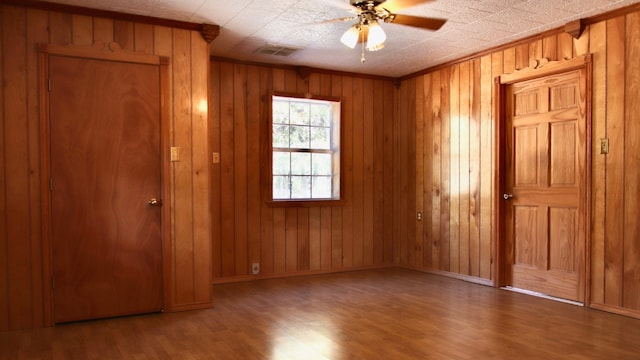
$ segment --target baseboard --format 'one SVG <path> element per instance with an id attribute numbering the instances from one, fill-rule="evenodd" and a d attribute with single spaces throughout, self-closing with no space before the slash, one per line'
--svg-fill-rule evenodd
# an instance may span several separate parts
<path id="1" fill-rule="evenodd" d="M 616 306 L 609 305 L 600 303 L 592 303 L 590 304 L 590 308 L 620 315 L 635 318 L 640 320 L 640 311 L 633 310 Z"/>
<path id="2" fill-rule="evenodd" d="M 473 276 L 454 273 L 443 271 L 442 270 L 426 269 L 409 266 L 400 266 L 404 268 L 417 271 L 430 274 L 452 278 L 468 282 L 492 287 L 495 286 L 493 280 L 476 277 Z"/>
<path id="3" fill-rule="evenodd" d="M 581 302 L 571 300 L 552 296 L 542 293 L 534 291 L 523 289 L 517 288 L 510 286 L 501 287 L 501 289 L 538 297 L 565 303 L 578 306 L 583 306 L 585 305 Z"/>
<path id="4" fill-rule="evenodd" d="M 390 268 L 400 268 L 441 276 L 452 278 L 487 286 L 494 286 L 494 282 L 492 280 L 484 279 L 466 275 L 456 274 L 444 271 L 418 268 L 414 267 L 392 264 L 386 265 L 364 266 L 345 269 L 325 270 L 298 272 L 287 274 L 250 275 L 246 275 L 228 278 L 214 279 L 212 285 L 231 283 L 244 282 L 265 279 L 287 278 L 305 276 L 326 274 L 341 273 L 355 271 L 370 270 Z"/>
<path id="5" fill-rule="evenodd" d="M 395 265 L 377 265 L 373 266 L 364 266 L 345 269 L 323 270 L 306 271 L 302 272 L 271 274 L 245 275 L 225 278 L 213 279 L 212 284 L 215 285 L 222 284 L 243 282 L 259 280 L 272 279 L 287 278 L 316 275 L 340 273 L 350 272 L 354 271 L 371 270 L 398 267 Z"/>
<path id="6" fill-rule="evenodd" d="M 178 312 L 195 310 L 199 310 L 213 308 L 213 302 L 207 302 L 203 303 L 188 304 L 180 305 L 173 305 L 169 307 L 165 308 L 165 312 Z"/>

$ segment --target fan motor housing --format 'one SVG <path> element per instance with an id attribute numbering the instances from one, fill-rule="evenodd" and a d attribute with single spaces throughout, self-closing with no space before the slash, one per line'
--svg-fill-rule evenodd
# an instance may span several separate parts
<path id="1" fill-rule="evenodd" d="M 387 0 L 350 0 L 351 5 L 353 6 L 361 9 L 365 9 L 369 6 L 376 7 L 385 2 Z"/>

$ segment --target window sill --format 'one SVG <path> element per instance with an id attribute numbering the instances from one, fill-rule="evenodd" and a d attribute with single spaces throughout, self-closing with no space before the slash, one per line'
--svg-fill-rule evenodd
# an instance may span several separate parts
<path id="1" fill-rule="evenodd" d="M 323 207 L 344 206 L 345 202 L 344 198 L 339 200 L 272 200 L 266 201 L 267 206 L 274 208 L 285 207 Z"/>

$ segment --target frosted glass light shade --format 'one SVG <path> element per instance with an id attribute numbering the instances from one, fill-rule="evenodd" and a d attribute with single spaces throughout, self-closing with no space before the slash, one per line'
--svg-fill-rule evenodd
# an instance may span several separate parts
<path id="1" fill-rule="evenodd" d="M 340 40 L 344 45 L 351 48 L 355 48 L 359 38 L 359 34 L 360 32 L 357 26 L 355 25 L 351 27 L 342 35 L 342 36 Z"/>
<path id="2" fill-rule="evenodd" d="M 366 45 L 367 50 L 372 51 L 380 50 L 384 47 L 384 43 L 386 39 L 386 35 L 382 28 L 377 21 L 372 21 L 369 25 L 368 33 L 367 46 Z"/>

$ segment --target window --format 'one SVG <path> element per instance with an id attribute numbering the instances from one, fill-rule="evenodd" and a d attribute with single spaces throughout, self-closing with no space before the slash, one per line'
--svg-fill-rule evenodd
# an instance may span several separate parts
<path id="1" fill-rule="evenodd" d="M 340 102 L 335 100 L 314 99 L 279 96 L 273 95 L 272 100 L 271 123 L 271 200 L 275 202 L 298 201 L 323 201 L 340 199 L 340 155 L 339 151 L 340 139 Z"/>

